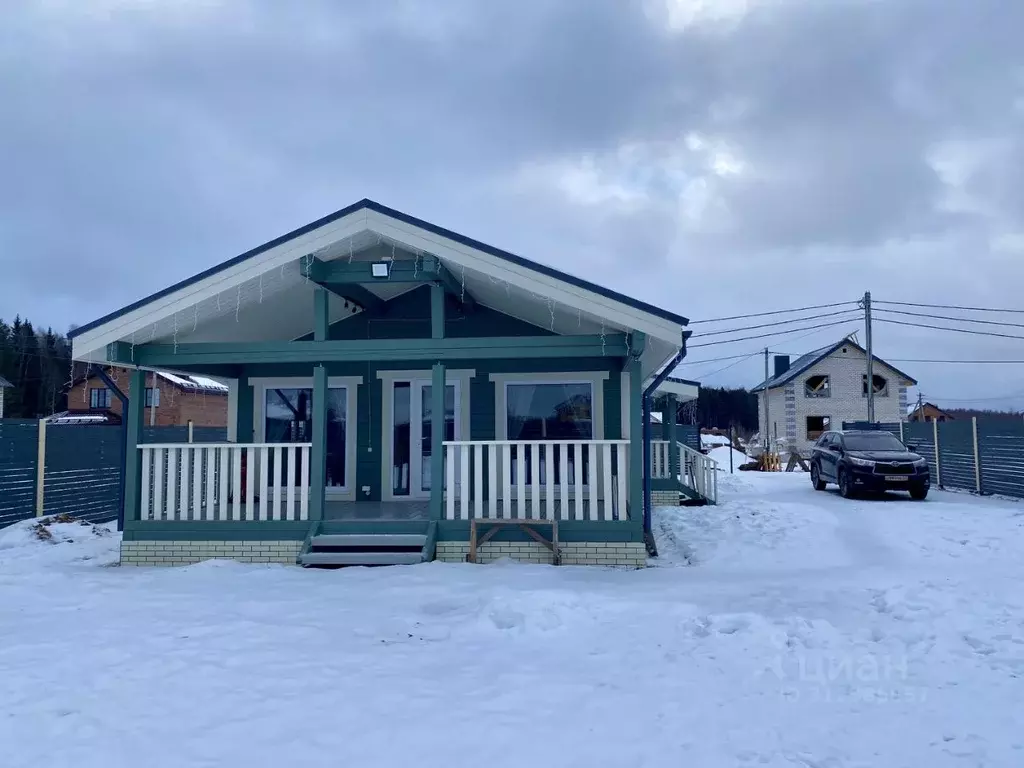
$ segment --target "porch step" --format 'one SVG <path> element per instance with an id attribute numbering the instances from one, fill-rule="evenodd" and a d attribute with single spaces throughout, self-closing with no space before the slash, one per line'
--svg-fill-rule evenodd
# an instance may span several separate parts
<path id="1" fill-rule="evenodd" d="M 311 551 L 300 556 L 300 563 L 304 566 L 359 566 L 382 565 L 410 565 L 422 562 L 421 552 L 354 552 L 332 551 L 325 552 Z"/>
<path id="2" fill-rule="evenodd" d="M 437 526 L 432 522 L 426 528 L 426 533 L 321 533 L 321 524 L 312 530 L 308 543 L 298 557 L 299 564 L 309 567 L 373 566 L 414 564 L 434 559 Z"/>
<path id="3" fill-rule="evenodd" d="M 419 534 L 321 534 L 314 537 L 311 541 L 313 549 L 329 547 L 336 548 L 363 547 L 386 548 L 409 548 L 413 547 L 417 550 L 422 549 L 427 537 Z"/>

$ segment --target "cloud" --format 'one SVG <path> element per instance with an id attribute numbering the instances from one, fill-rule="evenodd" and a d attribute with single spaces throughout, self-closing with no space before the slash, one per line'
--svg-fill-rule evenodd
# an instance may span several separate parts
<path id="1" fill-rule="evenodd" d="M 696 318 L 847 300 L 870 288 L 879 297 L 936 303 L 1020 306 L 1024 220 L 1024 54 L 1019 44 L 1024 6 L 999 0 L 634 0 L 414 3 L 232 1 L 23 0 L 0 11 L 0 164 L 5 170 L 0 186 L 0 316 L 22 313 L 58 327 L 87 320 L 364 196 L 629 292 Z M 900 355 L 927 345 L 929 356 L 1003 354 L 1024 358 L 1020 343 L 890 327 L 877 334 L 882 354 Z M 981 395 L 1019 375 L 1007 366 L 981 381 L 970 371 L 916 371 L 930 394 Z M 752 382 L 757 364 L 724 372 L 719 381 Z M 827 329 L 799 344 L 824 344 L 837 329 Z M 742 344 L 711 348 L 717 356 L 747 349 Z"/>

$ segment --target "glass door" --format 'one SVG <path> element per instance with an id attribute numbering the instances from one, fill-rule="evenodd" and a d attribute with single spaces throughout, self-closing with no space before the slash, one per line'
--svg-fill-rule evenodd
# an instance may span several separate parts
<path id="1" fill-rule="evenodd" d="M 392 479 L 392 494 L 396 497 L 429 498 L 432 483 L 431 470 L 432 404 L 432 384 L 428 379 L 393 383 L 393 402 Z M 445 429 L 444 440 L 461 439 L 462 429 L 460 411 L 460 386 L 456 382 L 445 386 Z"/>

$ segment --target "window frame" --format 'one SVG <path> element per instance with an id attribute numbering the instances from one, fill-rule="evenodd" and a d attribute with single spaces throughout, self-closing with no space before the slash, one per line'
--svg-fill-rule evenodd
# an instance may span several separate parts
<path id="1" fill-rule="evenodd" d="M 890 389 L 889 385 L 890 379 L 880 374 L 874 373 L 873 376 L 883 380 L 885 384 L 881 392 L 874 392 L 874 397 L 889 397 Z M 868 395 L 867 382 L 867 375 L 865 372 L 862 376 L 862 397 L 866 399 Z"/>
<path id="2" fill-rule="evenodd" d="M 571 442 L 590 441 L 601 439 L 597 437 L 596 416 L 596 388 L 593 381 L 586 380 L 568 381 L 554 381 L 550 380 L 542 381 L 527 381 L 507 381 L 503 382 L 504 398 L 504 411 L 505 439 L 512 441 L 508 436 L 508 425 L 509 415 L 508 411 L 509 397 L 509 387 L 528 386 L 586 386 L 590 388 L 591 406 L 591 438 L 569 439 L 561 439 L 541 438 L 540 442 Z"/>
<path id="3" fill-rule="evenodd" d="M 508 441 L 508 385 L 539 385 L 552 384 L 591 385 L 592 411 L 591 415 L 592 429 L 592 440 L 605 440 L 604 405 L 604 383 L 609 377 L 609 373 L 604 371 L 565 372 L 523 373 L 510 374 L 496 373 L 490 375 L 490 379 L 495 385 L 495 435 L 497 440 Z"/>
<path id="4" fill-rule="evenodd" d="M 89 407 L 91 410 L 110 409 L 112 400 L 112 393 L 110 389 L 105 387 L 89 387 Z M 105 393 L 102 397 L 103 403 L 99 402 L 101 393 Z"/>
<path id="5" fill-rule="evenodd" d="M 362 376 L 330 376 L 328 380 L 328 389 L 346 389 L 345 484 L 341 486 L 325 486 L 327 500 L 352 501 L 356 499 L 358 481 L 356 464 L 357 460 L 358 390 L 363 381 Z M 313 377 L 291 377 L 253 378 L 249 380 L 253 388 L 253 440 L 258 443 L 266 443 L 266 424 L 265 415 L 267 391 L 277 389 L 313 389 Z"/>
<path id="6" fill-rule="evenodd" d="M 145 407 L 147 408 L 160 407 L 160 387 L 145 387 Z"/>
<path id="7" fill-rule="evenodd" d="M 831 419 L 831 415 L 825 415 L 807 414 L 805 417 L 805 438 L 807 441 L 816 442 L 827 433 L 832 432 Z M 811 437 L 811 430 L 808 424 L 808 419 L 823 419 L 823 427 L 815 437 Z"/>

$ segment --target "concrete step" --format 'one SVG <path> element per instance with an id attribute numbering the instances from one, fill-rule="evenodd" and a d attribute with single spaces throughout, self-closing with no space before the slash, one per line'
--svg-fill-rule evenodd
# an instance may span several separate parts
<path id="1" fill-rule="evenodd" d="M 349 566 L 390 565 L 408 565 L 420 563 L 422 559 L 421 552 L 310 552 L 302 554 L 299 559 L 302 566 Z"/>
<path id="2" fill-rule="evenodd" d="M 394 548 L 422 548 L 426 540 L 426 536 L 418 534 L 322 534 L 311 538 L 311 548 L 315 549 L 329 547 L 334 548 L 357 547 Z"/>

